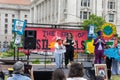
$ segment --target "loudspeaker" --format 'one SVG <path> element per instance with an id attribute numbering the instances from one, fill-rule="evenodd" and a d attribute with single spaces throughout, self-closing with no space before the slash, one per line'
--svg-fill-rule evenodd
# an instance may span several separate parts
<path id="1" fill-rule="evenodd" d="M 34 80 L 51 80 L 52 78 L 52 72 L 54 71 L 35 71 L 33 72 L 34 76 Z"/>
<path id="2" fill-rule="evenodd" d="M 24 44 L 24 49 L 36 49 L 36 31 L 34 30 L 26 30 L 24 36 L 24 41 L 23 46 Z"/>

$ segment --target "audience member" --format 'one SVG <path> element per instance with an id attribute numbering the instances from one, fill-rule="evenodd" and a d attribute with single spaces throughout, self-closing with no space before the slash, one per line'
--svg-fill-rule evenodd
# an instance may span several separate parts
<path id="1" fill-rule="evenodd" d="M 7 78 L 7 80 L 31 80 L 29 77 L 25 76 L 24 75 L 24 63 L 20 61 L 16 62 L 13 66 L 13 75 L 12 76 Z"/>
<path id="2" fill-rule="evenodd" d="M 83 69 L 83 64 L 81 63 L 73 62 L 70 67 L 69 74 L 67 80 L 88 80 L 83 77 L 84 76 Z"/>
<path id="3" fill-rule="evenodd" d="M 5 76 L 3 72 L 1 70 L 0 72 L 0 80 L 4 80 Z"/>
<path id="4" fill-rule="evenodd" d="M 96 76 L 95 80 L 103 80 L 105 79 L 101 76 Z"/>
<path id="5" fill-rule="evenodd" d="M 57 69 L 53 72 L 52 76 L 52 80 L 66 80 L 66 77 L 64 71 L 61 69 Z"/>

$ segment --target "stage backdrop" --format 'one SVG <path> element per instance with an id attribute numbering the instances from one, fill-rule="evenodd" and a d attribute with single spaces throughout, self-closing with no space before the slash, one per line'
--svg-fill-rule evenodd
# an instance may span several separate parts
<path id="1" fill-rule="evenodd" d="M 58 29 L 44 28 L 32 28 L 34 27 L 30 28 L 32 27 L 28 27 L 24 29 L 27 30 L 35 30 L 36 32 L 36 41 L 37 39 L 36 44 L 36 49 L 41 51 L 45 50 L 50 51 L 54 51 L 54 43 L 56 42 L 56 38 L 57 36 L 62 38 L 63 41 L 66 37 L 66 35 L 69 31 L 70 32 L 72 33 L 77 45 L 75 46 L 75 50 L 79 52 L 82 51 L 84 51 L 85 47 L 84 45 L 84 41 L 88 39 L 87 38 L 88 32 L 85 30 L 74 30 L 62 29 Z"/>

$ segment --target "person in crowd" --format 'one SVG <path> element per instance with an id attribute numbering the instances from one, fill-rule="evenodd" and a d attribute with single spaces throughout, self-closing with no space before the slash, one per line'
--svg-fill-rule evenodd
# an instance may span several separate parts
<path id="1" fill-rule="evenodd" d="M 101 76 L 97 76 L 96 75 L 95 80 L 103 80 L 105 79 Z"/>
<path id="2" fill-rule="evenodd" d="M 63 70 L 61 69 L 56 69 L 52 74 L 52 80 L 66 80 L 66 76 Z"/>
<path id="3" fill-rule="evenodd" d="M 83 69 L 83 64 L 81 63 L 73 62 L 70 66 L 70 68 L 67 80 L 88 80 L 83 77 L 84 76 Z"/>
<path id="4" fill-rule="evenodd" d="M 32 79 L 27 76 L 24 76 L 24 63 L 20 61 L 17 61 L 13 66 L 13 75 L 7 78 L 7 80 L 30 80 Z"/>
<path id="5" fill-rule="evenodd" d="M 93 44 L 95 47 L 94 54 L 95 52 L 95 59 L 94 63 L 97 64 L 101 64 L 104 51 L 104 48 L 106 44 L 104 39 L 102 37 L 102 33 L 103 32 L 99 31 L 96 33 L 98 34 L 98 38 L 95 39 Z"/>
<path id="6" fill-rule="evenodd" d="M 67 33 L 67 36 L 63 42 L 63 44 L 64 44 L 66 48 L 65 59 L 65 67 L 66 69 L 70 59 L 70 62 L 73 62 L 74 60 L 74 51 L 75 39 L 74 41 L 72 33 Z"/>
<path id="7" fill-rule="evenodd" d="M 55 53 L 54 51 L 55 58 L 56 68 L 62 68 L 62 61 L 63 53 L 66 51 L 65 46 L 64 46 L 60 37 L 57 37 L 55 45 Z"/>
<path id="8" fill-rule="evenodd" d="M 4 75 L 3 71 L 0 71 L 0 80 L 4 80 L 5 78 L 5 73 Z"/>

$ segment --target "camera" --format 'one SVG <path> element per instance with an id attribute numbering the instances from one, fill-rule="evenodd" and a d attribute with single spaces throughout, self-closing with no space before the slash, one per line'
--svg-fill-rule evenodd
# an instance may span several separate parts
<path id="1" fill-rule="evenodd" d="M 31 70 L 32 66 L 33 65 L 24 64 L 24 74 L 26 74 L 31 75 L 29 71 Z"/>

